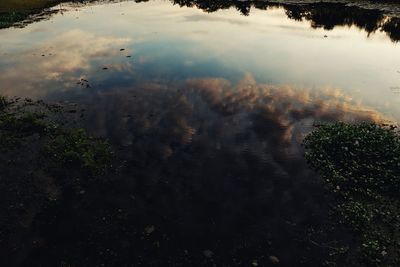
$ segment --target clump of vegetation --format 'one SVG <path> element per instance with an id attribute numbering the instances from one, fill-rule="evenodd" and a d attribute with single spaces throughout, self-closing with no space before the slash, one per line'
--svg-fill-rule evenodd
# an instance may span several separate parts
<path id="1" fill-rule="evenodd" d="M 89 136 L 87 134 L 84 129 L 74 129 L 69 131 L 60 133 L 51 137 L 44 150 L 45 153 L 53 163 L 53 168 L 58 169 L 68 167 L 81 169 L 82 171 L 86 171 L 93 175 L 100 174 L 108 169 L 112 153 L 111 148 L 108 143 L 100 140 L 95 140 Z"/>
<path id="2" fill-rule="evenodd" d="M 306 150 L 305 155 L 310 165 L 321 173 L 329 191 L 335 195 L 336 199 L 334 210 L 338 224 L 347 226 L 356 235 L 356 246 L 349 250 L 348 264 L 361 266 L 400 266 L 400 190 L 400 137 L 394 126 L 382 126 L 368 123 L 354 124 L 336 123 L 321 126 L 305 138 L 304 142 Z"/>
<path id="3" fill-rule="evenodd" d="M 18 147 L 18 146 L 23 144 L 26 139 L 37 134 L 43 134 L 46 128 L 46 126 L 43 121 L 45 115 L 41 113 L 33 112 L 29 112 L 25 113 L 20 116 L 16 116 L 15 114 L 6 112 L 2 112 L 0 115 L 0 140 L 1 150 L 6 150 Z"/>
<path id="4" fill-rule="evenodd" d="M 68 168 L 73 167 L 88 171 L 92 175 L 96 175 L 100 174 L 110 166 L 112 152 L 110 146 L 107 142 L 90 137 L 84 129 L 65 127 L 63 120 L 56 117 L 64 112 L 61 106 L 53 105 L 48 105 L 41 101 L 34 102 L 29 99 L 22 100 L 18 99 L 12 100 L 8 100 L 4 97 L 0 97 L 0 151 L 5 152 L 9 152 L 22 147 L 33 146 L 40 156 L 45 162 L 46 167 Z"/>

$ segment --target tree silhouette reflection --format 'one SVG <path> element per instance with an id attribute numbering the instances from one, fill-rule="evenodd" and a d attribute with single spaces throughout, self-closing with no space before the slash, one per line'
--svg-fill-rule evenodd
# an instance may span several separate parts
<path id="1" fill-rule="evenodd" d="M 366 31 L 368 35 L 378 30 L 386 33 L 394 43 L 400 40 L 400 27 L 399 18 L 385 16 L 383 11 L 376 9 L 368 9 L 355 6 L 350 6 L 343 3 L 327 3 L 295 4 L 273 3 L 265 1 L 216 0 L 169 0 L 174 4 L 184 7 L 194 7 L 209 13 L 223 9 L 236 8 L 242 15 L 249 16 L 251 12 L 251 8 L 266 10 L 272 8 L 284 8 L 288 18 L 300 21 L 305 20 L 310 22 L 312 28 L 323 28 L 327 30 L 331 30 L 338 26 L 355 26 Z M 8 13 L 0 13 L 0 28 L 6 28 L 13 25 L 21 27 L 39 20 L 46 19 L 57 13 L 57 10 L 47 11 L 49 10 L 33 10 L 30 14 Z M 117 1 L 104 0 L 100 1 L 89 1 L 97 4 L 101 3 L 105 4 Z M 88 4 L 88 2 L 79 0 L 73 1 L 74 5 L 81 5 Z M 138 3 L 145 2 L 149 2 L 149 0 L 134 0 Z"/>
<path id="2" fill-rule="evenodd" d="M 181 6 L 194 7 L 201 9 L 207 12 L 214 12 L 218 10 L 234 7 L 242 14 L 246 16 L 250 15 L 251 8 L 266 10 L 272 8 L 284 8 L 288 18 L 300 21 L 305 20 L 310 22 L 312 28 L 323 28 L 327 30 L 331 30 L 338 26 L 355 26 L 366 31 L 368 35 L 378 30 L 385 32 L 389 36 L 392 41 L 396 42 L 400 40 L 400 26 L 399 19 L 385 16 L 382 11 L 375 9 L 366 9 L 355 6 L 351 6 L 341 3 L 323 3 L 301 4 L 280 4 L 263 1 L 232 1 L 220 0 L 216 1 L 210 0 L 173 0 L 173 3 Z"/>

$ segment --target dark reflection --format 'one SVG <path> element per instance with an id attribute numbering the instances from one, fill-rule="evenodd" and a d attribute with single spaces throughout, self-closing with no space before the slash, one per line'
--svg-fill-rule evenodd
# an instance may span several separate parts
<path id="1" fill-rule="evenodd" d="M 382 26 L 383 31 L 385 31 L 393 41 L 399 41 L 400 39 L 400 18 L 396 18 L 392 17 L 394 18 L 388 18 L 387 22 L 385 22 Z"/>
<path id="2" fill-rule="evenodd" d="M 252 7 L 259 9 L 267 9 L 277 7 L 285 8 L 288 18 L 301 21 L 302 20 L 310 21 L 313 28 L 323 28 L 327 30 L 331 30 L 337 26 L 356 26 L 370 34 L 378 30 L 385 32 L 389 36 L 391 40 L 396 42 L 400 40 L 399 35 L 400 31 L 399 18 L 389 18 L 381 11 L 377 9 L 368 9 L 355 6 L 349 6 L 343 3 L 327 3 L 295 4 L 271 3 L 267 1 L 232 1 L 220 0 L 216 1 L 212 0 L 173 0 L 173 2 L 181 6 L 196 7 L 207 12 L 212 12 L 223 9 L 234 7 L 244 15 L 250 15 L 250 11 Z"/>
<path id="3" fill-rule="evenodd" d="M 331 30 L 337 26 L 355 26 L 366 31 L 369 34 L 373 33 L 378 30 L 385 32 L 391 40 L 396 42 L 400 40 L 400 31 L 399 18 L 395 17 L 388 17 L 384 15 L 384 12 L 378 9 L 372 9 L 355 6 L 350 6 L 343 3 L 326 3 L 296 4 L 271 3 L 267 1 L 210 0 L 170 0 L 175 4 L 188 7 L 195 7 L 203 10 L 207 12 L 214 12 L 223 9 L 235 7 L 242 15 L 250 15 L 251 8 L 263 9 L 264 10 L 271 8 L 285 8 L 288 18 L 296 20 L 305 20 L 310 21 L 312 28 L 323 28 L 327 30 Z M 46 19 L 59 12 L 63 12 L 63 8 L 54 10 L 34 10 L 27 13 L 0 13 L 0 28 L 4 28 L 14 26 L 22 27 L 28 24 L 39 20 Z M 90 4 L 109 3 L 122 2 L 127 0 L 104 0 L 100 1 L 72 1 L 70 5 L 80 6 Z M 148 0 L 135 0 L 135 2 L 148 2 Z"/>
<path id="4" fill-rule="evenodd" d="M 112 3 L 127 1 L 130 0 L 55 0 L 51 1 L 47 0 L 38 0 L 36 1 L 26 1 L 27 3 L 21 7 L 17 4 L 16 3 L 15 8 L 9 1 L 5 3 L 6 6 L 0 2 L 0 29 L 14 27 L 22 28 L 32 23 L 37 22 L 44 20 L 50 19 L 54 14 L 62 13 L 66 11 L 62 6 L 55 6 L 64 3 L 68 3 L 68 6 L 81 7 L 89 4 Z"/>
<path id="5" fill-rule="evenodd" d="M 9 12 L 11 13 L 5 12 L 0 12 L 0 29 L 12 27 L 22 28 L 29 24 L 43 20 L 49 19 L 50 18 L 54 15 L 60 12 L 60 10 L 49 10 L 45 9 L 47 10 L 42 10 L 26 12 Z"/>
<path id="6" fill-rule="evenodd" d="M 34 231 L 41 244 L 25 258 L 25 266 L 58 266 L 62 263 L 78 266 L 127 266 L 134 262 L 136 266 L 248 266 L 254 261 L 261 266 L 271 266 L 270 256 L 278 257 L 281 266 L 320 266 L 328 251 L 325 242 L 346 237 L 345 233 L 331 233 L 324 228 L 327 223 L 327 198 L 314 173 L 308 169 L 303 159 L 299 142 L 315 121 L 380 121 L 379 114 L 354 104 L 338 91 L 318 91 L 298 90 L 288 87 L 276 87 L 257 84 L 250 76 L 234 86 L 224 79 L 191 79 L 181 86 L 172 86 L 161 84 L 146 84 L 127 91 L 113 90 L 86 98 L 82 95 L 76 96 L 86 109 L 86 126 L 92 133 L 108 138 L 117 146 L 118 170 L 111 182 L 99 187 L 87 188 L 85 194 L 67 198 L 47 216 L 42 214 Z M 318 229 L 326 230 L 321 234 Z"/>
<path id="7" fill-rule="evenodd" d="M 381 11 L 375 10 L 368 10 L 353 6 L 345 6 L 344 4 L 324 3 L 318 3 L 320 4 L 306 5 L 289 5 L 285 7 L 287 16 L 292 19 L 298 20 L 302 20 L 304 19 L 311 22 L 311 27 L 316 28 L 323 27 L 324 29 L 331 30 L 336 26 L 350 26 L 354 25 L 370 33 L 375 32 L 379 27 L 384 17 Z"/>

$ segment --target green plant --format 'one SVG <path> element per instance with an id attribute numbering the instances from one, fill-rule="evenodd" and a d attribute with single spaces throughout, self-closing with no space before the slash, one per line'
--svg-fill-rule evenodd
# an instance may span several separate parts
<path id="1" fill-rule="evenodd" d="M 368 123 L 354 124 L 346 124 L 341 122 L 321 126 L 305 138 L 304 143 L 306 151 L 305 156 L 311 166 L 320 172 L 329 191 L 336 196 L 336 203 L 334 207 L 334 214 L 338 216 L 338 223 L 345 225 L 353 231 L 358 240 L 358 245 L 355 249 L 356 262 L 369 266 L 398 266 L 400 262 L 400 236 L 398 230 L 400 226 L 400 138 L 394 126 L 382 126 Z"/>
<path id="2" fill-rule="evenodd" d="M 99 174 L 105 171 L 109 167 L 112 153 L 111 148 L 105 141 L 97 140 L 87 135 L 86 131 L 83 129 L 74 129 L 69 131 L 65 131 L 51 137 L 43 151 L 52 161 L 56 167 L 76 167 L 90 172 L 93 174 Z"/>

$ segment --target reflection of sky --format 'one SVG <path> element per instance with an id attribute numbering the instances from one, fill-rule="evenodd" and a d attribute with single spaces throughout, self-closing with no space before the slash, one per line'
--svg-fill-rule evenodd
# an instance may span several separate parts
<path id="1" fill-rule="evenodd" d="M 87 127 L 95 134 L 113 139 L 113 142 L 132 143 L 142 138 L 132 138 L 136 135 L 144 134 L 153 142 L 170 143 L 177 138 L 182 145 L 191 143 L 192 139 L 204 135 L 211 139 L 216 138 L 215 134 L 221 134 L 225 137 L 240 133 L 244 135 L 252 132 L 251 128 L 259 121 L 259 131 L 262 127 L 262 138 L 280 138 L 274 143 L 277 147 L 294 146 L 298 145 L 297 141 L 302 139 L 302 135 L 309 131 L 314 121 L 321 122 L 343 121 L 352 122 L 358 121 L 381 122 L 386 120 L 379 112 L 365 107 L 339 90 L 325 89 L 320 91 L 294 88 L 289 86 L 275 86 L 257 83 L 251 75 L 247 75 L 235 85 L 226 80 L 219 78 L 198 78 L 190 79 L 182 84 L 173 86 L 156 83 L 141 84 L 132 89 L 107 91 L 92 97 L 83 97 L 83 93 L 76 96 L 70 95 L 73 102 L 80 101 L 86 111 L 89 118 Z M 172 138 L 155 138 L 151 131 L 155 131 L 159 134 L 172 134 Z M 205 129 L 205 125 L 212 125 L 209 129 Z M 238 145 L 234 141 L 232 146 Z M 223 140 L 222 136 L 218 138 Z"/>
<path id="2" fill-rule="evenodd" d="M 96 242 L 82 242 L 97 251 L 104 250 L 103 244 L 110 244 L 117 252 L 111 259 L 124 260 L 123 251 L 132 259 L 132 247 L 122 243 L 137 244 L 136 256 L 151 255 L 152 261 L 162 259 L 164 264 L 186 249 L 195 256 L 206 248 L 216 252 L 216 259 L 228 257 L 227 267 L 232 259 L 260 258 L 260 266 L 267 266 L 261 256 L 274 251 L 285 266 L 296 266 L 304 256 L 318 262 L 321 250 L 316 246 L 305 246 L 303 234 L 312 225 L 323 225 L 328 210 L 322 190 L 305 162 L 300 144 L 305 134 L 312 130 L 314 122 L 351 121 L 381 121 L 387 119 L 378 111 L 388 111 L 400 118 L 400 95 L 393 94 L 389 87 L 400 85 L 399 49 L 383 34 L 378 33 L 367 39 L 366 34 L 356 29 L 339 28 L 332 31 L 312 30 L 307 22 L 288 21 L 282 10 L 254 11 L 248 18 L 232 9 L 210 14 L 194 9 L 180 8 L 169 3 L 158 1 L 138 4 L 130 2 L 83 8 L 54 16 L 50 20 L 32 24 L 23 29 L 0 30 L 0 93 L 51 99 L 65 99 L 80 103 L 85 112 L 79 122 L 92 134 L 105 138 L 118 145 L 117 158 L 123 160 L 118 171 L 118 184 L 123 190 L 109 190 L 99 213 L 109 215 L 124 208 L 124 222 L 116 226 L 132 225 L 135 230 L 151 223 L 162 234 L 161 247 L 167 257 L 150 254 L 143 242 L 148 242 L 124 231 L 109 233 L 118 243 L 108 242 L 108 233 L 99 235 L 101 248 L 96 247 Z M 96 205 L 85 205 L 89 208 L 83 212 L 93 234 L 89 239 L 108 228 L 99 228 Z M 59 235 L 46 235 L 52 245 L 56 252 L 63 240 Z M 103 263 L 103 255 L 94 254 Z M 92 214 L 97 223 L 90 224 Z M 59 251 L 68 254 L 64 246 Z M 81 216 L 70 216 L 74 220 Z"/>
<path id="3" fill-rule="evenodd" d="M 163 84 L 143 84 L 127 90 L 112 90 L 77 98 L 85 109 L 83 121 L 90 132 L 108 138 L 112 143 L 122 144 L 116 150 L 117 170 L 110 183 L 104 183 L 108 190 L 95 190 L 88 186 L 87 193 L 77 199 L 77 205 L 51 220 L 51 227 L 33 232 L 43 243 L 25 253 L 17 254 L 30 266 L 60 266 L 56 260 L 65 259 L 65 255 L 75 255 L 77 243 L 80 254 L 88 258 L 86 266 L 126 266 L 130 261 L 145 266 L 165 266 L 166 261 L 172 266 L 211 266 L 211 264 L 196 264 L 203 259 L 202 251 L 206 248 L 215 253 L 215 266 L 243 266 L 246 259 L 259 259 L 260 266 L 269 266 L 267 255 L 273 252 L 281 261 L 283 266 L 320 266 L 323 249 L 319 246 L 308 245 L 311 225 L 315 230 L 326 224 L 328 209 L 325 194 L 313 172 L 307 167 L 299 142 L 310 129 L 314 119 L 319 121 L 352 120 L 376 121 L 380 119 L 376 112 L 366 110 L 335 90 L 316 91 L 294 89 L 288 86 L 274 86 L 257 83 L 249 74 L 236 84 L 220 78 L 204 78 L 190 79 L 180 88 Z M 140 230 L 149 225 L 154 228 L 154 234 L 144 236 Z M 104 244 L 112 248 L 112 254 L 98 253 L 104 251 Z M 21 244 L 28 243 L 29 236 L 15 241 Z M 311 259 L 302 265 L 297 264 L 307 257 Z M 82 230 L 76 238 L 76 225 Z M 180 257 L 184 250 L 190 251 L 185 257 Z M 82 240 L 90 242 L 71 242 L 71 240 Z M 161 246 L 156 245 L 153 240 L 160 242 Z M 319 240 L 334 240 L 323 237 Z M 22 245 L 13 247 L 22 250 Z M 41 258 L 37 254 L 50 256 Z M 55 189 L 59 183 L 53 182 Z"/>
<path id="4" fill-rule="evenodd" d="M 47 97 L 57 91 L 76 90 L 82 87 L 76 83 L 82 78 L 89 80 L 90 90 L 132 86 L 137 83 L 150 81 L 173 82 L 195 77 L 221 77 L 234 81 L 240 80 L 245 73 L 251 73 L 257 81 L 275 84 L 289 84 L 301 87 L 334 87 L 349 92 L 354 98 L 376 107 L 396 117 L 400 114 L 400 95 L 396 93 L 396 87 L 400 87 L 400 49 L 382 33 L 376 33 L 368 38 L 364 32 L 354 28 L 336 28 L 332 31 L 310 29 L 309 23 L 288 20 L 282 10 L 252 10 L 250 17 L 242 16 L 234 9 L 208 14 L 196 9 L 180 8 L 167 2 L 154 1 L 138 4 L 131 2 L 89 7 L 70 11 L 57 15 L 49 20 L 33 24 L 23 29 L 8 29 L 0 31 L 0 82 L 2 92 L 11 95 Z"/>
<path id="5" fill-rule="evenodd" d="M 156 226 L 166 238 L 160 239 L 167 252 L 163 262 L 172 262 L 183 248 L 193 252 L 187 258 L 194 258 L 206 247 L 215 252 L 217 260 L 224 262 L 215 266 L 244 266 L 243 261 L 238 264 L 231 264 L 232 259 L 248 259 L 248 252 L 254 258 L 261 258 L 260 266 L 271 266 L 260 256 L 269 251 L 278 251 L 283 266 L 321 266 L 317 262 L 321 253 L 320 246 L 307 246 L 296 240 L 309 240 L 304 237 L 309 225 L 324 225 L 328 210 L 322 190 L 314 173 L 308 168 L 299 144 L 305 134 L 311 130 L 313 121 L 380 121 L 379 114 L 354 103 L 344 95 L 334 90 L 316 91 L 294 89 L 288 86 L 272 86 L 258 83 L 248 74 L 244 79 L 234 84 L 224 79 L 212 78 L 190 79 L 179 88 L 161 84 L 145 84 L 126 90 L 112 90 L 88 97 L 77 96 L 85 108 L 85 120 L 89 131 L 124 146 L 119 151 L 127 161 L 118 174 L 125 178 L 117 180 L 123 190 L 115 190 L 116 197 L 107 199 L 106 210 L 112 202 L 116 210 L 124 206 L 134 214 L 127 222 L 135 226 L 142 221 Z M 311 256 L 313 262 L 299 265 L 302 254 Z M 123 232 L 121 239 L 136 244 L 136 240 Z M 151 261 L 161 259 L 157 254 L 151 254 Z M 140 255 L 143 246 L 139 245 L 134 254 Z M 191 262 L 177 266 L 199 266 Z M 94 210 L 88 204 L 89 214 Z M 163 266 L 151 263 L 142 265 Z M 119 254 L 123 249 L 116 249 Z"/>

